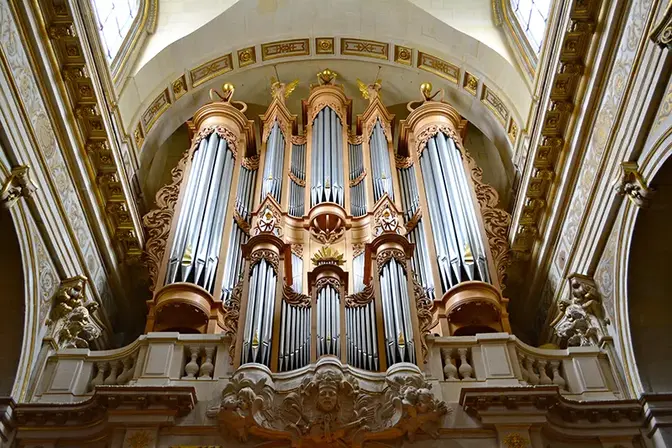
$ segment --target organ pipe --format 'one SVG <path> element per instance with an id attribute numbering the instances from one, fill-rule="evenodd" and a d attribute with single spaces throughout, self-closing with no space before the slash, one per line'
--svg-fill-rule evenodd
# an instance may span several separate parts
<path id="1" fill-rule="evenodd" d="M 382 125 L 379 120 L 377 120 L 370 137 L 369 142 L 369 146 L 372 170 L 373 194 L 374 202 L 377 202 L 385 193 L 392 199 L 394 198 L 389 153 L 387 143 Z"/>
<path id="2" fill-rule="evenodd" d="M 350 187 L 351 214 L 354 216 L 362 216 L 367 213 L 366 204 L 366 182 L 364 182 L 365 175 L 362 147 L 362 143 L 356 144 L 349 143 L 348 148 L 350 167 L 350 174 L 349 172 Z"/>
<path id="3" fill-rule="evenodd" d="M 331 107 L 326 107 L 319 111 L 312 125 L 312 154 L 311 167 L 312 171 L 311 184 L 311 206 L 326 202 L 332 202 L 344 206 L 344 189 L 343 142 L 343 125 L 340 118 Z"/>
<path id="4" fill-rule="evenodd" d="M 283 181 L 284 154 L 285 152 L 285 138 L 277 121 L 275 121 L 271 129 L 266 145 L 263 177 L 261 195 L 261 201 L 269 194 L 279 203 L 281 202 L 281 197 Z"/>
<path id="5" fill-rule="evenodd" d="M 306 178 L 305 167 L 306 145 L 305 143 L 302 144 L 292 144 L 292 150 L 290 172 L 289 206 L 288 211 L 291 216 L 300 217 L 304 215 L 305 211 L 304 203 L 305 199 L 305 186 Z"/>

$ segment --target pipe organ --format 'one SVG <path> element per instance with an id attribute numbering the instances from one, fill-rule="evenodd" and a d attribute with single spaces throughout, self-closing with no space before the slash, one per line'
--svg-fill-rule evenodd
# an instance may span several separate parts
<path id="1" fill-rule="evenodd" d="M 231 341 L 232 364 L 261 363 L 276 371 L 292 371 L 313 363 L 321 356 L 333 356 L 357 369 L 379 371 L 402 362 L 422 364 L 428 352 L 424 337 L 430 332 L 446 335 L 509 330 L 502 280 L 508 256 L 505 238 L 509 215 L 496 208 L 497 196 L 493 189 L 481 182 L 480 171 L 461 143 L 467 124 L 449 104 L 434 99 L 429 85 L 422 85 L 423 100 L 409 103 L 409 116 L 400 122 L 400 137 L 396 148 L 391 137 L 395 117 L 388 112 L 380 97 L 380 81 L 360 88 L 369 105 L 353 122 L 350 101 L 331 70 L 323 70 L 302 105 L 302 132 L 285 102 L 297 83 L 273 82 L 271 103 L 261 119 L 263 126 L 259 148 L 254 140 L 254 124 L 245 116 L 246 104 L 232 100 L 233 86 L 225 85 L 220 100 L 203 106 L 193 117 L 194 140 L 173 172 L 173 182 L 158 191 L 156 208 L 144 219 L 148 226 L 147 256 L 153 288 L 146 331 L 173 331 L 227 334 Z"/>

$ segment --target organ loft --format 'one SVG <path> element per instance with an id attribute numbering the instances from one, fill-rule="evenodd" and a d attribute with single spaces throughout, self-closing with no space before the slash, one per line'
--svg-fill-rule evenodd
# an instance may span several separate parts
<path id="1" fill-rule="evenodd" d="M 253 122 L 245 116 L 246 103 L 234 99 L 235 86 L 225 83 L 221 92 L 211 91 L 212 102 L 200 107 L 189 124 L 193 141 L 172 173 L 173 181 L 158 192 L 156 202 L 162 206 L 146 215 L 153 298 L 150 302 L 146 331 L 222 334 L 231 337 L 230 355 L 234 366 L 263 363 L 272 372 L 294 371 L 329 355 L 354 368 L 380 372 L 398 363 L 425 364 L 428 355 L 426 334 L 465 336 L 480 333 L 511 332 L 502 284 L 508 258 L 505 234 L 511 217 L 497 207 L 498 193 L 482 181 L 480 170 L 461 142 L 468 131 L 467 123 L 430 83 L 422 84 L 420 100 L 408 103 L 409 116 L 397 123 L 384 105 L 380 78 L 368 86 L 360 81 L 360 91 L 369 104 L 361 115 L 352 117 L 352 100 L 346 96 L 335 72 L 326 68 L 317 74 L 317 83 L 310 85 L 310 95 L 301 101 L 302 130 L 285 101 L 296 85 L 274 81 L 271 103 L 260 119 L 261 140 L 258 153 Z M 399 145 L 393 145 L 393 126 L 399 126 Z"/>

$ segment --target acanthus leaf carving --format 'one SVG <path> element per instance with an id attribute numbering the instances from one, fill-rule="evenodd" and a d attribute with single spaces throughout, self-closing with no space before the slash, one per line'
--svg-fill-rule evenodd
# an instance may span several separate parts
<path id="1" fill-rule="evenodd" d="M 373 393 L 361 388 L 358 381 L 352 374 L 344 372 L 343 366 L 334 358 L 317 365 L 313 373 L 307 373 L 299 387 L 288 392 L 276 390 L 275 385 L 267 373 L 248 372 L 235 375 L 223 392 L 219 403 L 206 411 L 209 418 L 217 418 L 220 424 L 242 441 L 246 441 L 252 435 L 268 441 L 287 442 L 294 448 L 301 448 L 305 446 L 350 446 L 359 448 L 368 440 L 384 440 L 395 439 L 401 436 L 413 441 L 418 434 L 426 434 L 436 438 L 443 416 L 450 412 L 445 403 L 435 398 L 428 384 L 420 373 L 401 373 L 385 378 L 383 393 Z"/>
<path id="2" fill-rule="evenodd" d="M 256 264 L 263 260 L 267 261 L 274 271 L 277 276 L 278 272 L 279 260 L 279 255 L 275 252 L 269 249 L 260 249 L 253 252 L 250 256 L 250 275 L 252 270 Z"/>
<path id="3" fill-rule="evenodd" d="M 158 274 L 164 255 L 176 203 L 179 196 L 180 188 L 184 175 L 184 171 L 192 151 L 187 150 L 183 155 L 176 167 L 171 170 L 172 180 L 170 184 L 164 186 L 157 192 L 156 199 L 157 208 L 146 214 L 143 218 L 143 223 L 148 235 L 143 256 L 143 260 L 148 268 L 149 273 L 150 287 L 153 291 L 158 281 Z"/>
<path id="4" fill-rule="evenodd" d="M 432 312 L 433 308 L 433 302 L 429 297 L 425 289 L 414 276 L 413 281 L 415 302 L 416 302 L 418 320 L 420 333 L 421 351 L 424 362 L 427 362 L 428 352 L 427 342 L 426 341 L 425 336 L 429 334 L 431 329 L 438 323 L 433 320 Z"/>
<path id="5" fill-rule="evenodd" d="M 285 284 L 283 288 L 283 297 L 286 303 L 290 305 L 302 308 L 311 308 L 311 300 L 310 296 L 298 292 L 293 289 L 292 286 Z"/>
<path id="6" fill-rule="evenodd" d="M 230 336 L 231 340 L 229 346 L 229 351 L 230 363 L 233 364 L 237 338 L 238 328 L 243 287 L 243 279 L 241 278 L 232 291 L 229 299 L 223 304 L 224 312 L 224 326 L 226 335 Z"/>
<path id="7" fill-rule="evenodd" d="M 345 306 L 348 308 L 355 308 L 362 307 L 367 305 L 374 300 L 374 292 L 373 283 L 369 282 L 360 292 L 345 296 Z"/>
<path id="8" fill-rule="evenodd" d="M 318 292 L 322 289 L 329 286 L 333 287 L 336 291 L 340 291 L 341 283 L 337 278 L 331 277 L 322 277 L 317 280 L 315 284 L 315 288 Z"/>
<path id="9" fill-rule="evenodd" d="M 6 179 L 4 184 L 0 190 L 0 202 L 4 208 L 10 208 L 22 197 L 30 197 L 37 189 L 37 188 L 29 176 L 30 167 L 26 165 L 13 167 L 10 174 Z"/>
<path id="10" fill-rule="evenodd" d="M 390 249 L 386 249 L 379 252 L 376 257 L 376 263 L 378 268 L 379 276 L 381 273 L 383 268 L 391 259 L 395 259 L 402 267 L 405 271 L 406 267 L 406 258 L 404 253 L 401 249 L 391 248 Z"/>

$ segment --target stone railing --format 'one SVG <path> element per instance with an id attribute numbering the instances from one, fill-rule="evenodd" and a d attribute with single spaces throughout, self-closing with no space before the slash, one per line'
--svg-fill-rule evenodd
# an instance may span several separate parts
<path id="1" fill-rule="evenodd" d="M 81 400 L 91 394 L 97 385 L 123 385 L 134 386 L 179 385 L 187 381 L 196 381 L 197 391 L 205 392 L 204 388 L 212 387 L 220 378 L 229 378 L 233 369 L 228 352 L 230 337 L 219 335 L 184 334 L 167 332 L 143 335 L 131 344 L 120 349 L 105 351 L 91 351 L 87 349 L 64 349 L 48 359 L 40 377 L 37 390 L 33 401 L 44 402 L 69 402 Z"/>
<path id="2" fill-rule="evenodd" d="M 430 354 L 426 373 L 440 382 L 443 396 L 446 401 L 457 401 L 462 387 L 488 387 L 530 385 L 558 386 L 562 394 L 568 398 L 580 400 L 605 400 L 621 398 L 621 393 L 617 388 L 612 367 L 605 352 L 596 347 L 574 347 L 566 349 L 542 349 L 529 346 L 511 335 L 503 333 L 492 333 L 473 336 L 453 337 L 428 337 Z"/>
<path id="3" fill-rule="evenodd" d="M 611 365 L 604 351 L 594 347 L 579 347 L 560 350 L 538 349 L 524 344 L 514 336 L 503 333 L 458 337 L 428 337 L 429 352 L 428 363 L 423 367 L 428 381 L 434 384 L 433 392 L 447 402 L 458 402 L 462 388 L 526 386 L 556 386 L 566 398 L 581 400 L 605 400 L 622 398 L 616 387 Z M 71 402 L 83 400 L 92 394 L 95 386 L 165 386 L 194 385 L 199 396 L 211 396 L 221 390 L 234 372 L 229 353 L 229 338 L 222 335 L 211 335 L 167 333 L 148 333 L 124 348 L 107 351 L 90 351 L 86 349 L 65 349 L 48 358 L 40 376 L 33 402 Z M 385 378 L 384 372 L 379 374 L 348 367 L 350 371 L 364 378 Z M 273 374 L 279 377 L 302 377 L 307 367 L 291 373 Z"/>

